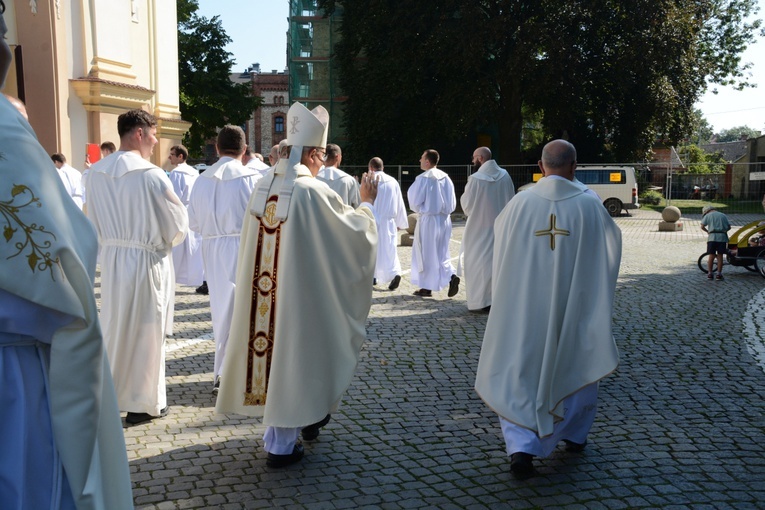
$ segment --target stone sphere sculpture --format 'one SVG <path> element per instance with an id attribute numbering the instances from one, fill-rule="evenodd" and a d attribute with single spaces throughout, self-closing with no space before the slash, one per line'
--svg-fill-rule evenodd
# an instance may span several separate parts
<path id="1" fill-rule="evenodd" d="M 416 213 L 412 213 L 408 215 L 408 227 L 407 231 L 408 233 L 413 235 L 415 230 L 417 219 L 417 215 Z"/>
<path id="2" fill-rule="evenodd" d="M 679 208 L 674 206 L 668 206 L 663 209 L 662 213 L 662 217 L 665 222 L 672 223 L 678 221 L 681 217 L 681 212 Z"/>

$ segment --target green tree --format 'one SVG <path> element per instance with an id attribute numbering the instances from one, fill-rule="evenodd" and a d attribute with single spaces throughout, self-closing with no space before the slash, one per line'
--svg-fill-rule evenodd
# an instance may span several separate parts
<path id="1" fill-rule="evenodd" d="M 721 152 L 708 153 L 696 145 L 692 144 L 678 148 L 678 154 L 681 159 L 687 166 L 687 173 L 698 174 L 713 174 L 725 172 L 725 161 Z"/>
<path id="2" fill-rule="evenodd" d="M 231 40 L 225 32 L 217 15 L 210 19 L 197 15 L 198 5 L 197 0 L 177 0 L 178 22 L 178 33 L 180 108 L 183 118 L 193 124 L 184 139 L 184 143 L 195 158 L 201 156 L 206 140 L 216 135 L 216 129 L 226 124 L 242 125 L 252 116 L 252 112 L 261 104 L 262 99 L 251 95 L 251 87 L 246 84 L 237 84 L 231 81 L 229 76 L 234 62 L 225 47 Z"/>
<path id="3" fill-rule="evenodd" d="M 341 42 L 335 47 L 342 87 L 347 95 L 346 128 L 350 140 L 365 153 L 387 151 L 390 156 L 412 158 L 427 145 L 459 143 L 466 135 L 491 125 L 497 130 L 503 162 L 522 162 L 521 141 L 526 118 L 540 116 L 545 138 L 564 136 L 576 144 L 582 161 L 643 159 L 657 139 L 670 143 L 686 138 L 694 123 L 693 105 L 710 83 L 746 85 L 741 55 L 760 23 L 744 21 L 756 10 L 756 0 L 597 0 L 559 3 L 551 0 L 442 0 L 434 3 L 411 0 L 318 0 L 319 6 L 330 12 L 342 2 Z"/>
<path id="4" fill-rule="evenodd" d="M 703 115 L 703 112 L 699 109 L 694 109 L 693 115 L 693 119 L 691 127 L 691 133 L 689 137 L 691 144 L 700 145 L 709 144 L 714 134 L 714 128 Z"/>
<path id="5" fill-rule="evenodd" d="M 761 132 L 747 126 L 739 126 L 728 129 L 721 130 L 717 138 L 717 142 L 728 142 L 741 140 L 744 135 L 748 138 L 755 138 L 760 136 Z"/>

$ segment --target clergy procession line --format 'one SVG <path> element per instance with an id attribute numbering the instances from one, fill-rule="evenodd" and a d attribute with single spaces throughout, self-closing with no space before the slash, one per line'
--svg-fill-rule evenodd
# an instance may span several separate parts
<path id="1" fill-rule="evenodd" d="M 342 405 L 316 441 L 306 444 L 306 459 L 287 470 L 269 470 L 260 440 L 264 427 L 259 419 L 217 414 L 208 388 L 214 352 L 207 299 L 187 287 L 177 287 L 176 332 L 168 341 L 168 399 L 175 405 L 169 417 L 125 430 L 137 506 L 144 508 L 571 508 L 759 508 L 764 492 L 765 467 L 761 458 L 764 370 L 756 365 L 737 332 L 751 330 L 746 339 L 763 349 L 763 308 L 753 306 L 765 300 L 760 276 L 741 270 L 731 270 L 723 289 L 700 273 L 694 263 L 706 237 L 699 227 L 699 215 L 683 219 L 686 229 L 680 233 L 657 232 L 660 213 L 640 211 L 615 219 L 624 234 L 624 253 L 616 295 L 613 330 L 623 359 L 617 372 L 602 383 L 598 411 L 587 448 L 579 455 L 560 448 L 536 465 L 540 475 L 524 482 L 514 481 L 508 469 L 496 416 L 472 391 L 487 316 L 466 311 L 465 288 L 452 300 L 444 294 L 424 300 L 410 295 L 415 288 L 405 279 L 396 293 L 379 284 L 375 289 L 359 366 Z M 465 230 L 464 220 L 456 219 L 450 255 L 456 258 Z M 714 301 L 720 319 L 712 324 L 694 322 L 688 317 L 703 316 L 709 303 Z M 398 246 L 403 272 L 410 267 L 411 247 Z M 755 217 L 731 217 L 733 225 L 745 225 Z M 719 299 L 721 291 L 741 299 Z"/>
<path id="2" fill-rule="evenodd" d="M 157 120 L 145 110 L 133 109 L 118 116 L 119 149 L 89 166 L 86 178 L 74 183 L 63 170 L 51 203 L 68 195 L 73 206 L 87 215 L 79 259 L 65 264 L 69 246 L 38 240 L 16 242 L 14 258 L 32 242 L 29 269 L 50 271 L 52 280 L 72 280 L 75 271 L 93 282 L 93 233 L 97 238 L 100 269 L 99 314 L 57 310 L 22 293 L 5 295 L 4 357 L 13 365 L 35 363 L 36 391 L 28 392 L 23 377 L 17 392 L 31 400 L 25 408 L 51 409 L 40 416 L 24 413 L 9 440 L 20 444 L 21 458 L 36 457 L 30 471 L 3 471 L 13 504 L 22 506 L 33 491 L 41 501 L 62 501 L 82 507 L 131 507 L 125 492 L 125 458 L 121 439 L 104 445 L 107 435 L 116 436 L 115 403 L 128 427 L 168 417 L 165 336 L 173 334 L 176 284 L 207 284 L 215 344 L 212 386 L 217 412 L 263 418 L 266 467 L 283 468 L 303 459 L 306 443 L 315 441 L 337 411 L 358 364 L 377 280 L 394 292 L 402 281 L 396 234 L 408 225 L 399 183 L 385 174 L 382 159 L 373 157 L 360 183 L 335 167 L 343 158 L 339 146 L 326 143 L 330 115 L 320 106 L 310 111 L 297 102 L 288 111 L 290 126 L 286 141 L 273 148 L 279 160 L 270 169 L 248 152 L 242 128 L 224 125 L 216 139 L 219 161 L 197 178 L 185 163 L 188 151 L 178 144 L 170 149 L 171 177 L 148 161 L 157 143 Z M 475 384 L 477 393 L 499 414 L 513 475 L 521 481 L 536 475 L 532 457 L 546 457 L 561 440 L 573 451 L 582 452 L 595 416 L 598 381 L 614 370 L 619 359 L 611 332 L 613 294 L 621 253 L 621 234 L 600 203 L 575 178 L 576 150 L 563 139 L 546 144 L 539 165 L 544 177 L 533 189 L 514 199 L 514 183 L 483 146 L 472 154 L 475 168 L 460 202 L 468 216 L 465 245 L 456 271 L 449 252 L 456 198 L 451 178 L 438 168 L 439 152 L 428 148 L 420 158 L 421 173 L 407 191 L 409 206 L 417 215 L 411 256 L 413 296 L 428 297 L 446 288 L 449 299 L 458 294 L 464 265 L 470 311 L 490 313 L 493 293 L 500 310 L 490 315 Z M 51 387 L 45 382 L 66 371 L 66 358 L 60 356 L 56 334 L 74 329 L 91 346 L 89 363 L 107 362 L 109 367 L 98 385 Z M 80 447 L 99 451 L 122 480 L 94 479 L 101 457 L 86 460 L 86 475 L 60 484 L 84 467 L 62 456 L 64 431 L 78 415 L 95 425 Z M 24 157 L 34 160 L 41 149 L 20 110 L 5 99 L 11 126 L 29 140 Z M 22 431 L 40 420 L 51 424 L 46 455 L 39 455 Z M 39 222 L 11 217 L 5 230 L 7 244 L 21 226 L 28 237 L 35 237 Z M 34 203 L 43 208 L 39 186 L 14 185 L 11 203 L 28 189 L 31 199 L 10 213 Z M 52 466 L 59 474 L 38 490 L 29 476 Z M 41 213 L 54 240 L 66 214 L 53 221 L 47 207 Z M 94 307 L 94 295 L 69 296 L 78 309 Z M 55 403 L 77 400 L 93 404 L 61 412 Z M 547 235 L 551 244 L 536 242 L 535 258 L 525 257 L 530 242 Z M 53 249 L 38 266 L 37 244 Z M 51 157 L 61 172 L 66 159 L 57 153 Z M 39 318 L 48 314 L 48 330 L 40 329 Z M 549 214 L 550 229 L 539 231 Z M 3 370 L 3 380 L 19 374 Z M 513 299 L 520 290 L 526 303 Z M 39 368 L 50 365 L 48 378 Z M 19 406 L 10 399 L 7 411 Z M 582 301 L 581 292 L 595 297 Z"/>
<path id="3" fill-rule="evenodd" d="M 386 444 L 377 488 L 391 475 L 419 494 L 410 506 L 463 505 L 450 491 L 438 492 L 440 471 L 424 455 L 451 434 L 457 440 L 441 452 L 454 460 L 476 459 L 490 463 L 495 453 L 471 449 L 472 438 L 496 434 L 495 424 L 462 430 L 459 420 L 482 422 L 485 412 L 496 413 L 509 462 L 506 470 L 517 482 L 536 478 L 559 452 L 574 465 L 590 452 L 588 438 L 595 423 L 601 380 L 615 373 L 619 358 L 612 320 L 622 253 L 622 232 L 596 195 L 576 179 L 576 149 L 567 140 L 552 140 L 544 146 L 538 166 L 544 178 L 516 197 L 513 182 L 484 146 L 473 151 L 473 173 L 460 200 L 467 219 L 455 269 L 451 244 L 456 197 L 451 179 L 438 166 L 439 152 L 425 149 L 420 159 L 421 173 L 407 191 L 408 204 L 418 216 L 409 261 L 409 301 L 397 299 L 403 278 L 397 232 L 409 226 L 399 182 L 384 173 L 383 159 L 374 156 L 359 182 L 341 171 L 342 149 L 327 142 L 329 115 L 321 105 L 310 111 L 297 102 L 288 111 L 288 138 L 272 149 L 270 167 L 247 149 L 242 128 L 224 125 L 216 139 L 219 161 L 199 176 L 185 162 L 189 153 L 180 144 L 170 149 L 171 175 L 148 161 L 157 143 L 157 119 L 144 110 L 131 110 L 118 117 L 119 149 L 101 144 L 102 159 L 90 165 L 86 176 L 74 178 L 63 154 L 45 155 L 23 113 L 3 97 L 1 159 L 8 183 L 3 204 L 6 267 L 0 280 L 0 361 L 4 420 L 0 429 L 5 456 L 0 466 L 0 501 L 14 508 L 131 508 L 134 503 L 157 502 L 151 489 L 168 485 L 144 479 L 138 463 L 129 475 L 126 450 L 134 461 L 148 452 L 135 449 L 131 430 L 145 428 L 160 457 L 186 440 L 187 451 L 167 462 L 190 469 L 148 470 L 153 478 L 180 478 L 162 498 L 185 501 L 194 490 L 203 490 L 202 505 L 281 506 L 275 493 L 264 499 L 252 495 L 268 485 L 243 474 L 255 487 L 218 491 L 188 478 L 206 473 L 203 451 L 215 451 L 216 440 L 244 431 L 244 450 L 210 465 L 210 473 L 219 473 L 258 458 L 252 433 L 262 433 L 267 471 L 274 474 L 302 460 L 307 449 L 326 458 L 320 472 L 336 474 L 339 491 L 357 474 L 352 458 L 363 458 L 379 441 Z M 208 288 L 212 335 L 169 346 L 166 339 L 183 330 L 178 314 L 188 302 L 182 289 Z M 371 419 L 355 407 L 340 408 L 356 379 L 375 395 L 364 399 L 377 435 L 355 425 Z M 379 310 L 390 304 L 414 313 L 406 328 L 380 333 Z M 211 402 L 208 419 L 200 420 L 199 391 L 178 386 L 169 400 L 167 386 L 181 375 L 195 374 Z M 458 297 L 463 277 L 467 316 L 449 307 L 418 317 L 445 289 L 447 298 Z M 203 349 L 206 337 L 214 341 L 212 371 L 208 354 L 180 362 L 167 374 L 167 354 Z M 345 450 L 332 447 L 322 429 L 348 426 Z M 481 494 L 478 505 L 515 504 L 515 497 L 497 497 L 510 486 Z M 378 365 L 362 362 L 367 339 L 385 345 Z M 363 491 L 355 503 L 374 507 L 396 499 Z M 400 342 L 423 352 L 407 360 L 395 354 Z M 409 367 L 387 381 L 389 359 Z M 408 401 L 410 417 L 384 409 Z M 161 429 L 182 423 L 168 440 Z M 101 269 L 95 304 L 96 254 Z M 438 409 L 444 399 L 454 406 L 445 415 Z M 471 411 L 476 394 L 487 407 Z M 296 486 L 279 477 L 289 492 Z"/>

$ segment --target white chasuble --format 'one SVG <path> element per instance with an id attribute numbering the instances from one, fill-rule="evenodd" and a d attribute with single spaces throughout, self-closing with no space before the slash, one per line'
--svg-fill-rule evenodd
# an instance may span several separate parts
<path id="1" fill-rule="evenodd" d="M 336 409 L 353 376 L 362 344 L 366 337 L 365 324 L 371 304 L 377 235 L 372 207 L 364 203 L 356 210 L 344 204 L 338 195 L 324 183 L 314 178 L 306 167 L 299 164 L 288 170 L 288 160 L 282 159 L 276 168 L 259 182 L 252 196 L 244 222 L 237 266 L 237 278 L 233 320 L 216 407 L 217 412 L 261 416 L 265 425 L 288 428 L 301 427 L 317 422 Z M 287 218 L 282 222 L 278 217 L 278 207 L 286 197 L 290 198 Z M 297 178 L 286 184 L 289 194 L 283 192 L 286 171 L 296 172 Z"/>
<path id="2" fill-rule="evenodd" d="M 542 438 L 553 433 L 555 424 L 563 420 L 565 399 L 585 387 L 600 380 L 615 370 L 618 363 L 618 353 L 612 334 L 612 310 L 621 254 L 621 232 L 600 202 L 566 179 L 545 176 L 531 189 L 518 194 L 507 205 L 495 222 L 495 242 L 493 258 L 492 307 L 488 319 L 477 370 L 476 391 L 489 407 L 507 421 L 530 430 Z"/>

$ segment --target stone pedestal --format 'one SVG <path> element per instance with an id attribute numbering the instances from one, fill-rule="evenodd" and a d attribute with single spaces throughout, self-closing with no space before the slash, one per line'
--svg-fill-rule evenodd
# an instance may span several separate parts
<path id="1" fill-rule="evenodd" d="M 683 231 L 683 222 L 673 222 L 659 221 L 659 231 L 669 231 L 673 232 L 678 231 Z"/>
<path id="2" fill-rule="evenodd" d="M 659 231 L 669 231 L 674 232 L 683 230 L 683 223 L 679 221 L 681 217 L 681 213 L 680 209 L 674 206 L 666 206 L 662 212 L 663 221 L 659 221 Z"/>
<path id="3" fill-rule="evenodd" d="M 405 233 L 402 234 L 400 242 L 401 246 L 413 246 L 414 233 L 416 225 L 417 219 L 417 214 L 413 213 L 408 215 L 408 227 Z"/>

